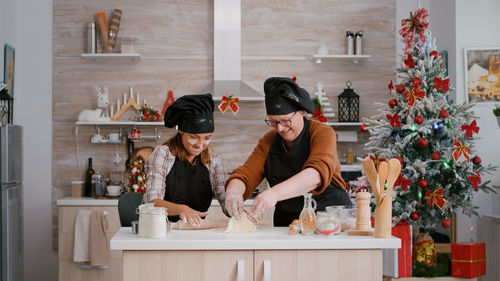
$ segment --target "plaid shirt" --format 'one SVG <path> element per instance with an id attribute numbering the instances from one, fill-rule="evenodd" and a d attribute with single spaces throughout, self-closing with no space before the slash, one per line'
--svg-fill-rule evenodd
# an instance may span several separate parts
<path id="1" fill-rule="evenodd" d="M 166 184 L 166 177 L 175 163 L 176 158 L 170 151 L 168 145 L 159 145 L 154 150 L 146 162 L 147 180 L 145 186 L 145 193 L 143 199 L 143 204 L 155 199 L 164 199 Z M 209 172 L 210 182 L 212 187 L 212 191 L 223 209 L 224 213 L 226 213 L 225 206 L 225 190 L 224 185 L 228 177 L 220 159 L 216 154 L 212 152 L 209 164 L 205 164 Z"/>

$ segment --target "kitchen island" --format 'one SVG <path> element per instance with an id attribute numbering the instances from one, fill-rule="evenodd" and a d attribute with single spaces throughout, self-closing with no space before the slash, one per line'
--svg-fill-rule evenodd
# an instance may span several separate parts
<path id="1" fill-rule="evenodd" d="M 268 281 L 284 280 L 288 281 L 311 280 L 382 280 L 382 249 L 400 248 L 400 240 L 396 238 L 382 239 L 366 236 L 349 236 L 344 233 L 330 237 L 315 235 L 311 236 L 289 235 L 287 227 L 258 227 L 257 232 L 245 234 L 223 234 L 224 229 L 194 230 L 171 230 L 164 239 L 153 239 L 143 238 L 131 233 L 131 228 L 121 228 L 111 240 L 111 250 L 123 250 L 123 280 L 243 280 Z"/>

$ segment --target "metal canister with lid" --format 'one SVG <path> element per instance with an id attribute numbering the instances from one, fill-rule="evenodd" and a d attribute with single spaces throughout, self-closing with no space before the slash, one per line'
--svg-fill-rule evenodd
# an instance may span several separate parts
<path id="1" fill-rule="evenodd" d="M 92 197 L 101 197 L 105 195 L 106 189 L 106 184 L 103 177 L 100 173 L 95 173 L 97 174 L 92 175 L 91 182 L 91 187 Z"/>
<path id="2" fill-rule="evenodd" d="M 355 35 L 355 54 L 358 55 L 362 55 L 362 46 L 363 30 L 359 30 Z"/>
<path id="3" fill-rule="evenodd" d="M 87 33 L 88 37 L 87 42 L 87 53 L 91 54 L 95 54 L 96 53 L 97 43 L 96 30 L 95 26 L 95 22 L 88 22 L 88 29 Z"/>
<path id="4" fill-rule="evenodd" d="M 346 33 L 347 51 L 347 55 L 353 55 L 354 53 L 354 35 L 351 31 L 347 31 Z"/>

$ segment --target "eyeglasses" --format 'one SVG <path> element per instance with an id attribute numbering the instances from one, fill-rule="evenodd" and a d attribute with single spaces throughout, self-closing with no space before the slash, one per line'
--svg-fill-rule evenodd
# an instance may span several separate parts
<path id="1" fill-rule="evenodd" d="M 298 112 L 296 111 L 292 116 L 291 118 L 284 120 L 276 120 L 266 119 L 264 120 L 266 124 L 272 127 L 276 127 L 281 124 L 281 126 L 286 127 L 290 127 L 292 124 L 292 120 L 296 114 Z"/>

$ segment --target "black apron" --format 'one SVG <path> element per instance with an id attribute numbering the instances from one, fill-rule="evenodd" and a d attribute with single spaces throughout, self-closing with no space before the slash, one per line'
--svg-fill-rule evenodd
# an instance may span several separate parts
<path id="1" fill-rule="evenodd" d="M 283 138 L 278 134 L 270 150 L 265 163 L 265 176 L 271 188 L 276 185 L 288 179 L 301 171 L 305 162 L 309 156 L 310 152 L 310 121 L 304 118 L 304 127 L 301 133 L 293 142 L 288 152 L 286 151 Z M 303 196 L 300 196 L 277 202 L 274 214 L 274 226 L 289 226 L 294 219 L 298 219 L 304 204 L 304 200 Z M 327 206 L 340 205 L 353 205 L 345 190 L 331 182 L 321 194 L 311 196 L 317 203 L 317 211 L 324 211 Z"/>
<path id="2" fill-rule="evenodd" d="M 175 162 L 170 171 L 167 175 L 165 180 L 166 184 L 164 200 L 174 203 L 187 205 L 194 210 L 201 212 L 206 212 L 210 206 L 213 194 L 211 184 L 209 177 L 209 172 L 206 166 L 202 164 L 198 156 L 194 160 L 195 166 L 191 165 L 188 161 L 180 161 L 176 156 Z M 174 216 L 168 216 L 170 222 L 175 222 L 179 220 L 179 215 Z"/>

